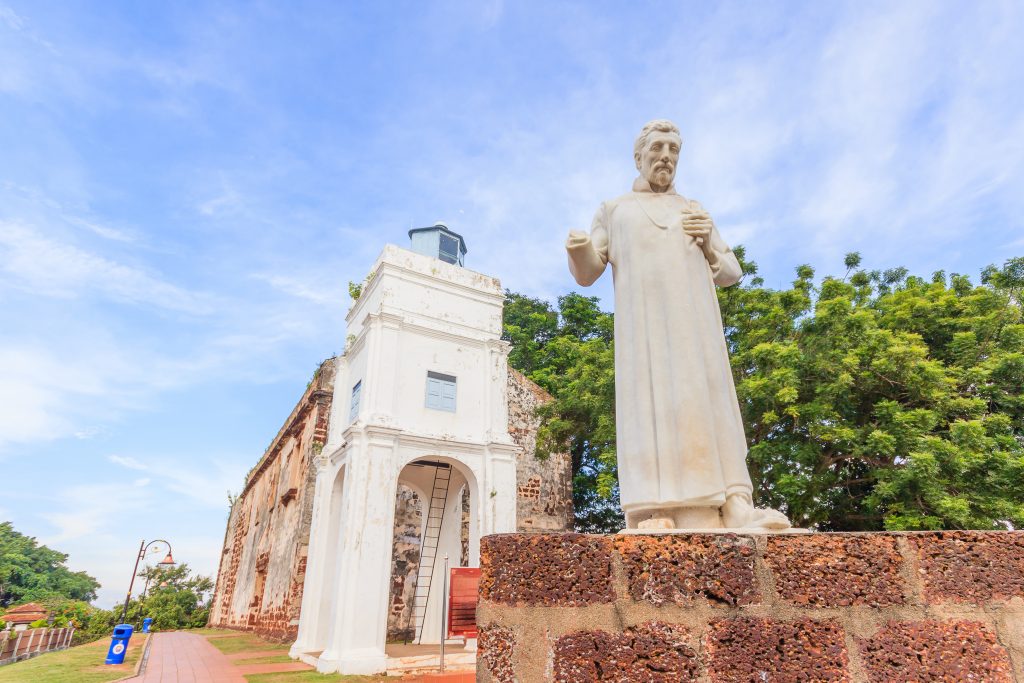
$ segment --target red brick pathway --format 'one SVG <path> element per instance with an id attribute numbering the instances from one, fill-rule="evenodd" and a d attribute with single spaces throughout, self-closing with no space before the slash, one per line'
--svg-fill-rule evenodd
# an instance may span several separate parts
<path id="1" fill-rule="evenodd" d="M 453 672 L 426 674 L 419 677 L 400 679 L 406 683 L 476 683 L 475 672 L 469 672 Z"/>
<path id="2" fill-rule="evenodd" d="M 202 636 L 185 632 L 154 633 L 147 664 L 141 676 L 130 679 L 131 683 L 246 683 L 244 677 L 230 659 L 211 644 Z"/>

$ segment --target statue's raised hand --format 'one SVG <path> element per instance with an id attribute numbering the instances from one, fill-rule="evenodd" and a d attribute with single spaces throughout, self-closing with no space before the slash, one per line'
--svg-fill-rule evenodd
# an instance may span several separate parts
<path id="1" fill-rule="evenodd" d="M 568 238 L 566 242 L 566 247 L 573 247 L 580 246 L 587 243 L 590 239 L 590 236 L 584 232 L 576 230 L 570 230 Z"/>
<path id="2" fill-rule="evenodd" d="M 697 245 L 706 251 L 710 247 L 711 239 L 711 232 L 713 224 L 711 218 L 706 212 L 701 210 L 684 213 L 682 221 L 682 226 L 685 233 L 694 238 Z"/>

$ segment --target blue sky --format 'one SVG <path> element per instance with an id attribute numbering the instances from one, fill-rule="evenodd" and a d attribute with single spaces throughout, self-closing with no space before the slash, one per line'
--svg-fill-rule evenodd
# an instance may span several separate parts
<path id="1" fill-rule="evenodd" d="M 645 120 L 665 116 L 679 123 L 685 139 L 676 187 L 708 208 L 727 242 L 745 245 L 770 286 L 785 286 L 798 263 L 839 273 L 844 252 L 862 251 L 867 267 L 970 273 L 1024 252 L 1024 5 L 1014 2 L 455 2 L 121 3 L 0 0 L 0 480 L 0 518 L 70 556 L 70 564 L 101 579 L 101 606 L 123 598 L 138 540 L 170 539 L 177 559 L 215 575 L 227 511 L 226 490 L 236 491 L 298 398 L 319 361 L 343 349 L 348 280 L 361 280 L 385 243 L 407 244 L 406 230 L 442 219 L 468 240 L 467 267 L 496 276 L 511 290 L 551 299 L 573 289 L 561 244 L 569 228 L 587 228 L 599 202 L 627 191 L 634 174 L 631 143 Z M 610 277 L 591 289 L 610 304 Z"/>

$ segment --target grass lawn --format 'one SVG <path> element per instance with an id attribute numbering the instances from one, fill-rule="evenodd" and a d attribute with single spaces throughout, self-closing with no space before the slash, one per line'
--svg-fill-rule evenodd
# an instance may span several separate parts
<path id="1" fill-rule="evenodd" d="M 43 654 L 28 660 L 0 667 L 0 683 L 24 683 L 30 681 L 34 683 L 104 683 L 128 676 L 134 671 L 134 667 L 141 654 L 145 639 L 144 635 L 138 634 L 131 637 L 124 665 L 104 665 L 110 642 L 108 638 L 60 651 Z"/>
<path id="2" fill-rule="evenodd" d="M 236 664 L 241 665 L 265 664 L 274 663 L 290 663 L 295 661 L 286 654 L 281 654 L 283 655 L 271 656 L 247 657 L 243 659 L 234 660 Z"/>
<path id="3" fill-rule="evenodd" d="M 256 652 L 280 650 L 282 655 L 270 655 L 236 660 L 235 664 L 240 666 L 264 663 L 284 663 L 293 661 L 286 655 L 290 645 L 265 640 L 253 634 L 225 629 L 206 628 L 189 631 L 204 636 L 213 645 L 225 654 L 234 654 L 244 652 Z M 320 674 L 314 671 L 301 671 L 260 674 L 251 674 L 244 676 L 249 683 L 367 683 L 385 681 L 398 681 L 399 679 L 382 676 L 345 676 L 338 674 Z"/>
<path id="4" fill-rule="evenodd" d="M 225 654 L 233 654 L 248 651 L 280 650 L 283 654 L 287 654 L 290 644 L 278 643 L 265 640 L 253 634 L 222 629 L 198 629 L 189 631 L 203 636 L 215 647 Z"/>

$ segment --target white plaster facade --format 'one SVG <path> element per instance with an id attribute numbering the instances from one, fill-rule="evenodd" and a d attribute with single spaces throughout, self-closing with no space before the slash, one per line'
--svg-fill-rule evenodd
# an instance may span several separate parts
<path id="1" fill-rule="evenodd" d="M 309 551 L 297 639 L 291 649 L 292 657 L 315 658 L 318 671 L 369 675 L 387 670 L 385 648 L 395 502 L 399 480 L 428 498 L 433 473 L 411 463 L 427 461 L 449 464 L 452 474 L 436 564 L 431 585 L 442 585 L 444 552 L 456 567 L 460 556 L 460 489 L 467 486 L 470 496 L 469 566 L 478 566 L 480 535 L 516 531 L 516 446 L 508 432 L 507 383 L 507 343 L 501 340 L 503 294 L 499 280 L 388 244 L 378 258 L 360 296 L 347 316 L 348 342 L 345 354 L 338 361 L 328 440 L 318 458 Z M 427 372 L 456 377 L 455 412 L 426 407 Z M 421 642 L 439 642 L 441 625 L 439 590 L 432 590 Z M 358 407 L 350 421 L 353 387 L 360 384 Z"/>

